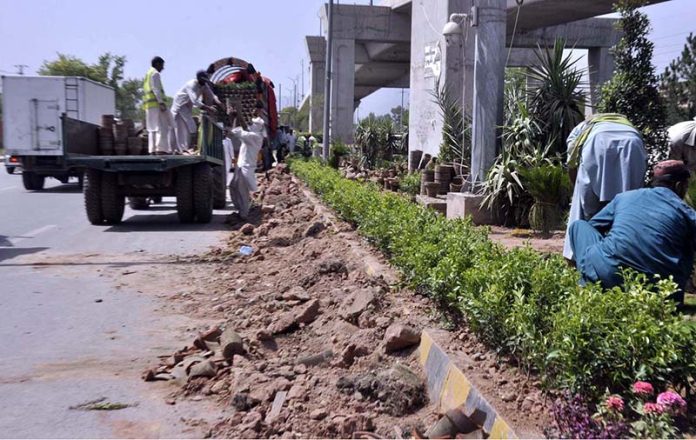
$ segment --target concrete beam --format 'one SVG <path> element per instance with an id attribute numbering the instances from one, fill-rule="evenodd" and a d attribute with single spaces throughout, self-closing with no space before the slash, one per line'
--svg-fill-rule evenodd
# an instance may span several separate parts
<path id="1" fill-rule="evenodd" d="M 520 10 L 517 26 L 517 30 L 523 32 L 576 21 L 607 14 L 613 12 L 614 0 L 583 0 L 579 1 L 559 0 L 525 0 Z M 511 35 L 514 25 L 517 12 L 517 5 L 515 0 L 507 0 L 507 34 Z M 647 0 L 645 5 L 660 3 L 668 0 Z"/>
<path id="2" fill-rule="evenodd" d="M 411 35 L 411 21 L 409 15 L 396 12 L 389 7 L 381 6 L 336 4 L 333 9 L 334 17 L 332 30 L 336 39 L 349 39 L 361 41 L 390 42 L 398 42 L 409 43 Z M 328 21 L 327 16 L 328 12 L 326 3 L 320 11 L 323 28 L 327 28 Z"/>
<path id="3" fill-rule="evenodd" d="M 585 49 L 593 47 L 611 47 L 616 44 L 621 37 L 621 33 L 615 26 L 616 19 L 606 18 L 590 18 L 592 19 L 583 20 L 556 26 L 547 27 L 533 31 L 517 33 L 512 42 L 513 47 L 519 47 L 536 48 L 537 46 L 546 47 L 544 46 L 552 47 L 557 37 L 564 37 L 568 47 L 574 47 L 580 49 Z M 507 44 L 509 47 L 511 42 L 510 35 L 508 35 Z"/>
<path id="4" fill-rule="evenodd" d="M 410 62 L 410 44 L 398 43 L 381 43 L 369 42 L 364 45 L 371 60 L 376 61 L 387 61 Z"/>
<path id="5" fill-rule="evenodd" d="M 321 36 L 306 36 L 306 45 L 310 63 L 315 62 L 320 62 L 325 63 L 326 53 L 326 39 Z"/>
<path id="6" fill-rule="evenodd" d="M 409 73 L 410 65 L 406 63 L 373 62 L 373 63 L 364 64 L 357 67 L 355 71 L 355 78 L 356 84 L 374 86 L 386 86 Z"/>
<path id="7" fill-rule="evenodd" d="M 382 87 L 374 86 L 360 86 L 356 85 L 355 88 L 355 99 L 357 100 L 361 100 L 367 96 L 368 96 L 381 88 Z"/>

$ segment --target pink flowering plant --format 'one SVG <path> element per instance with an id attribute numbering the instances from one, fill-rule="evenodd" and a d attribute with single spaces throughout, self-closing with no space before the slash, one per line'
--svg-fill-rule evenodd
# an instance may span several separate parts
<path id="1" fill-rule="evenodd" d="M 622 395 L 606 392 L 597 405 L 595 413 L 585 412 L 589 405 L 578 396 L 573 399 L 566 399 L 565 404 L 555 409 L 556 431 L 550 433 L 552 437 L 571 438 L 672 438 L 680 436 L 674 420 L 686 414 L 687 402 L 680 394 L 672 390 L 667 390 L 658 394 L 650 382 L 638 381 L 633 384 L 630 391 Z"/>

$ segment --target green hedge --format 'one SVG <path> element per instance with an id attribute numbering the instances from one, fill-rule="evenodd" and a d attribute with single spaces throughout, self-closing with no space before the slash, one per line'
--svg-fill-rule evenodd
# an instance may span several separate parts
<path id="1" fill-rule="evenodd" d="M 598 286 L 578 287 L 578 273 L 558 255 L 543 255 L 529 248 L 507 250 L 488 239 L 487 229 L 473 226 L 468 219 L 449 220 L 410 201 L 402 195 L 380 191 L 377 186 L 343 179 L 338 172 L 317 162 L 291 161 L 291 169 L 300 178 L 345 220 L 357 226 L 358 231 L 384 252 L 403 273 L 406 281 L 411 287 L 421 289 L 463 315 L 468 325 L 484 342 L 526 369 L 538 372 L 547 385 L 579 391 L 591 397 L 598 397 L 607 389 L 618 392 L 626 389 L 637 379 L 685 387 L 696 370 L 693 342 L 694 331 L 675 311 L 675 305 L 666 298 L 677 286 L 666 279 L 651 286 L 642 275 L 627 273 L 625 287 L 605 290 Z"/>

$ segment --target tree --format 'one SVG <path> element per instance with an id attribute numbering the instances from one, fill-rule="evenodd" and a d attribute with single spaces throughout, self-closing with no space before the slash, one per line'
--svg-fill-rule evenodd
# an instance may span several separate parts
<path id="1" fill-rule="evenodd" d="M 144 113 L 140 105 L 143 96 L 142 85 L 143 80 L 132 78 L 124 80 L 124 68 L 126 61 L 126 56 L 116 56 L 107 52 L 99 57 L 96 64 L 89 65 L 79 58 L 71 55 L 58 53 L 58 59 L 53 61 L 45 61 L 37 73 L 41 75 L 68 76 L 81 76 L 96 81 L 114 88 L 116 96 L 116 103 L 117 117 L 139 120 L 144 119 Z"/>
<path id="2" fill-rule="evenodd" d="M 390 110 L 390 114 L 391 118 L 396 126 L 403 129 L 403 131 L 407 131 L 409 122 L 409 108 L 404 108 L 400 105 L 395 107 Z M 402 119 L 402 114 L 403 116 L 403 122 Z"/>
<path id="3" fill-rule="evenodd" d="M 667 154 L 666 113 L 663 101 L 658 89 L 654 66 L 651 63 L 654 45 L 647 37 L 651 23 L 646 15 L 636 9 L 644 4 L 642 0 L 620 0 L 615 9 L 622 15 L 618 23 L 624 35 L 613 49 L 616 67 L 612 79 L 603 86 L 599 108 L 600 112 L 614 112 L 624 114 L 642 132 L 649 159 L 649 170 L 657 162 L 665 158 Z"/>
<path id="4" fill-rule="evenodd" d="M 665 99 L 667 106 L 667 121 L 669 125 L 673 124 L 696 117 L 696 36 L 691 32 L 681 54 L 677 59 L 673 60 L 665 70 L 661 77 L 661 91 Z"/>

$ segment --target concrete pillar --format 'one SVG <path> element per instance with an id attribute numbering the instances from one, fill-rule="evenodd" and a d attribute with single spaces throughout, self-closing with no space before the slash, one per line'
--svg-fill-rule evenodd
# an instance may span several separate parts
<path id="1" fill-rule="evenodd" d="M 323 129 L 322 125 L 323 121 L 324 90 L 325 82 L 326 66 L 325 61 L 315 61 L 310 63 L 310 101 L 309 124 L 309 131 L 313 133 L 321 132 Z"/>
<path id="2" fill-rule="evenodd" d="M 498 128 L 502 123 L 504 83 L 506 28 L 506 0 L 479 0 L 475 2 L 478 9 L 478 26 L 474 28 L 476 32 L 475 45 L 475 60 L 472 137 L 472 167 L 471 182 L 475 185 L 483 181 L 488 170 L 496 159 L 498 140 Z"/>
<path id="3" fill-rule="evenodd" d="M 354 100 L 355 74 L 355 40 L 351 39 L 337 39 L 333 40 L 332 67 L 333 76 L 331 84 L 331 139 L 339 139 L 346 143 L 353 143 L 353 118 L 355 99 Z"/>
<path id="4" fill-rule="evenodd" d="M 593 109 L 597 107 L 600 99 L 601 87 L 604 83 L 610 80 L 613 74 L 614 68 L 614 60 L 609 48 L 603 47 L 588 48 L 588 64 L 590 88 L 590 103 Z"/>

